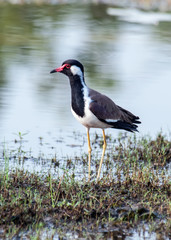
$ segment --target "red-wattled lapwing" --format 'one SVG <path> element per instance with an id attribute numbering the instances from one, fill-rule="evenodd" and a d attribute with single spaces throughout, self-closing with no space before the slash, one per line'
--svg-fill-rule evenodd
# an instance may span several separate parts
<path id="1" fill-rule="evenodd" d="M 127 131 L 132 132 L 137 131 L 137 124 L 141 123 L 138 116 L 133 115 L 132 113 L 116 105 L 111 99 L 104 95 L 92 89 L 88 88 L 85 82 L 84 77 L 84 68 L 82 64 L 78 61 L 73 59 L 69 59 L 64 62 L 60 67 L 51 71 L 50 73 L 59 72 L 64 74 L 68 76 L 70 81 L 71 91 L 71 110 L 75 118 L 82 124 L 87 128 L 88 147 L 89 159 L 89 181 L 90 179 L 91 150 L 90 139 L 89 132 L 90 128 L 101 128 L 103 132 L 103 140 L 104 138 L 103 150 L 101 159 L 98 171 L 97 180 L 98 181 L 100 175 L 101 169 L 106 147 L 106 142 L 105 133 L 104 129 L 109 128 L 123 129 Z"/>

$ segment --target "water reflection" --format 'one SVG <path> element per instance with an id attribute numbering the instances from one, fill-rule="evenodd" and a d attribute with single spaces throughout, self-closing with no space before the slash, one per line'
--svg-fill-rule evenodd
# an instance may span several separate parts
<path id="1" fill-rule="evenodd" d="M 171 114 L 170 107 L 170 90 L 171 84 L 170 80 L 171 44 L 170 22 L 163 22 L 157 25 L 142 25 L 120 21 L 116 17 L 107 15 L 107 7 L 103 5 L 85 5 L 65 4 L 67 5 L 43 6 L 26 5 L 28 6 L 7 5 L 0 8 L 0 25 L 1 29 L 0 48 L 0 137 L 7 140 L 15 138 L 13 133 L 24 132 L 29 132 L 27 137 L 30 142 L 30 147 L 34 148 L 32 142 L 38 141 L 38 137 L 42 136 L 51 141 L 52 137 L 48 137 L 49 131 L 57 140 L 61 135 L 65 138 L 72 135 L 72 130 L 78 130 L 83 134 L 86 130 L 77 123 L 70 113 L 70 89 L 67 78 L 61 75 L 50 76 L 49 71 L 58 66 L 67 58 L 75 58 L 84 63 L 87 84 L 111 97 L 115 102 L 140 116 L 143 123 L 139 130 L 143 134 L 149 133 L 155 136 L 162 127 L 165 133 L 170 131 Z"/>

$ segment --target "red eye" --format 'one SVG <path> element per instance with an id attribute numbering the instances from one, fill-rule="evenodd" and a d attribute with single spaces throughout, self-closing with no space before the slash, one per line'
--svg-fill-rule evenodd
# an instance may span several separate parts
<path id="1" fill-rule="evenodd" d="M 66 64 L 66 68 L 70 69 L 68 68 L 72 67 L 68 64 Z"/>

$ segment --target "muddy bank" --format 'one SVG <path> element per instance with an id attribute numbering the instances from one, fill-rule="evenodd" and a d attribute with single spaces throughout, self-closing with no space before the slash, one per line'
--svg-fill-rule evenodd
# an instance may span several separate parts
<path id="1" fill-rule="evenodd" d="M 46 176 L 40 173 L 31 173 L 27 171 L 16 169 L 9 171 L 8 166 L 8 155 L 4 152 L 5 163 L 6 167 L 0 174 L 0 194 L 1 198 L 0 211 L 0 238 L 15 237 L 27 233 L 31 228 L 33 232 L 39 229 L 39 233 L 49 226 L 60 236 L 64 236 L 69 232 L 82 234 L 88 236 L 96 234 L 102 234 L 103 238 L 110 233 L 121 235 L 123 239 L 127 236 L 130 236 L 132 231 L 147 223 L 151 233 L 162 234 L 162 239 L 167 239 L 171 236 L 170 227 L 170 219 L 171 215 L 170 202 L 171 199 L 170 178 L 168 171 L 171 158 L 171 142 L 160 134 L 155 140 L 144 138 L 137 140 L 135 137 L 129 138 L 125 143 L 121 136 L 119 144 L 113 152 L 104 163 L 107 170 L 103 175 L 97 184 L 93 178 L 89 183 L 86 178 L 76 179 L 75 175 L 65 169 L 62 175 L 59 175 L 54 178 L 50 173 Z M 93 142 L 94 146 L 101 145 L 102 139 L 96 136 Z M 108 170 L 113 167 L 111 163 L 115 164 L 115 176 Z M 70 159 L 71 169 L 75 164 L 76 159 Z M 110 135 L 106 141 L 112 141 Z M 79 159 L 81 162 L 82 156 Z"/>

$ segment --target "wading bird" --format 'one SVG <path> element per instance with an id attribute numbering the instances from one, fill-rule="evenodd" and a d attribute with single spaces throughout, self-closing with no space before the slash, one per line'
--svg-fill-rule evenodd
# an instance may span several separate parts
<path id="1" fill-rule="evenodd" d="M 94 90 L 89 88 L 86 84 L 84 78 L 84 68 L 82 64 L 78 61 L 73 59 L 65 60 L 60 67 L 55 69 L 50 72 L 51 73 L 59 72 L 64 74 L 68 77 L 70 81 L 71 91 L 71 109 L 72 113 L 77 120 L 83 125 L 87 128 L 88 147 L 89 163 L 88 169 L 89 175 L 89 179 L 90 181 L 91 165 L 91 153 L 92 149 L 91 148 L 89 132 L 90 128 L 101 128 L 103 133 L 103 138 L 104 142 L 102 155 L 98 171 L 97 177 L 97 181 L 99 180 L 102 164 L 106 148 L 106 140 L 105 133 L 104 129 L 109 128 L 123 129 L 127 131 L 132 132 L 137 131 L 137 124 L 141 123 L 138 116 L 133 115 L 132 113 L 122 108 L 114 103 L 111 99 L 104 95 Z"/>

